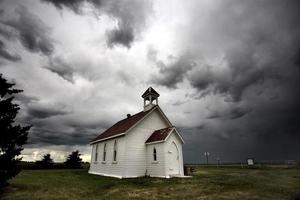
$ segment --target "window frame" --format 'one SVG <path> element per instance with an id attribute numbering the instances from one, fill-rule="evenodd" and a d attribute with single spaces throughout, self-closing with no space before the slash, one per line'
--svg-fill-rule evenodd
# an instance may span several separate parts
<path id="1" fill-rule="evenodd" d="M 117 140 L 115 140 L 114 143 L 113 156 L 113 162 L 117 162 Z"/>
<path id="2" fill-rule="evenodd" d="M 97 163 L 98 159 L 98 142 L 95 147 L 95 153 L 94 162 Z"/>
<path id="3" fill-rule="evenodd" d="M 104 143 L 103 151 L 102 162 L 106 162 L 106 153 L 107 145 L 108 144 Z"/>
<path id="4" fill-rule="evenodd" d="M 153 149 L 153 161 L 156 162 L 157 160 L 157 151 L 155 147 Z"/>

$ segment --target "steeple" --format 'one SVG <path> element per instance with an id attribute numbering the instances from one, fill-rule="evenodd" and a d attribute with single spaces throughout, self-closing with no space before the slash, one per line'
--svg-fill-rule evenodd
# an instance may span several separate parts
<path id="1" fill-rule="evenodd" d="M 156 105 L 158 105 L 158 98 L 160 95 L 151 87 L 150 87 L 143 93 L 142 97 L 144 100 L 144 111 L 146 111 L 150 109 Z M 155 100 L 155 104 L 154 102 Z"/>

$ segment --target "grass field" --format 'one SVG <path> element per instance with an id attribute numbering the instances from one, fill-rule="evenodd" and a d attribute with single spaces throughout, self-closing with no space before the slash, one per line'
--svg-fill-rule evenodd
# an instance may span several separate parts
<path id="1" fill-rule="evenodd" d="M 4 200 L 19 200 L 30 199 L 35 200 L 39 199 L 44 200 L 73 199 L 71 200 L 84 199 L 184 199 L 257 199 L 261 200 L 268 199 L 288 200 L 293 199 L 300 194 L 300 168 L 266 168 L 252 169 L 233 167 L 197 167 L 192 178 L 179 179 L 177 178 L 167 179 L 151 178 L 119 179 L 98 176 L 88 174 L 86 169 L 78 170 L 23 170 L 17 177 L 10 181 L 10 185 L 0 194 L 0 198 Z"/>

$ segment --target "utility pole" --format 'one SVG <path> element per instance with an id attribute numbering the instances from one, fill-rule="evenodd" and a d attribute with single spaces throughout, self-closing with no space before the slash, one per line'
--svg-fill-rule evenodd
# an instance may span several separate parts
<path id="1" fill-rule="evenodd" d="M 206 158 L 206 163 L 208 166 L 208 158 L 210 154 L 209 152 L 204 152 L 204 154 Z"/>
<path id="2" fill-rule="evenodd" d="M 217 165 L 219 168 L 220 162 L 220 157 L 217 157 Z"/>

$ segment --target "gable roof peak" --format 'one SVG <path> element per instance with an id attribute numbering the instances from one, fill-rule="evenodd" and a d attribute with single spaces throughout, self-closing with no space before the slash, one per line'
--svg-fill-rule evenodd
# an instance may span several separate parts
<path id="1" fill-rule="evenodd" d="M 159 93 L 150 86 L 142 95 L 142 98 L 147 98 L 147 96 L 151 96 L 150 95 L 157 98 L 158 97 L 160 96 Z"/>
<path id="2" fill-rule="evenodd" d="M 96 142 L 105 140 L 123 135 L 125 135 L 130 129 L 136 125 L 146 116 L 158 107 L 159 106 L 154 106 L 154 107 L 146 111 L 142 111 L 140 112 L 125 118 L 119 121 L 105 131 L 103 132 L 91 141 L 90 140 L 90 144 L 96 143 Z"/>

